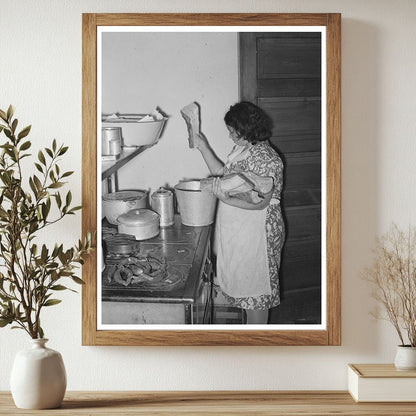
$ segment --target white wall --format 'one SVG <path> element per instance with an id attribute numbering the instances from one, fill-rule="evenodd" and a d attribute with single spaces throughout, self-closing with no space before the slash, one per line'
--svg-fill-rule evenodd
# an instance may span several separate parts
<path id="1" fill-rule="evenodd" d="M 211 1 L 163 0 L 146 1 L 122 0 L 83 0 L 61 1 L 0 0 L 0 31 L 1 47 L 0 86 L 0 108 L 13 103 L 23 124 L 33 123 L 32 139 L 35 146 L 46 145 L 54 137 L 71 145 L 70 156 L 65 163 L 77 171 L 70 184 L 75 196 L 80 199 L 81 165 L 81 12 L 341 12 L 343 16 L 342 41 L 342 302 L 342 347 L 82 347 L 80 339 L 81 327 L 81 296 L 70 293 L 65 294 L 63 304 L 52 308 L 45 314 L 44 322 L 51 347 L 61 351 L 65 360 L 70 390 L 99 389 L 105 390 L 304 389 L 346 389 L 346 364 L 350 362 L 392 362 L 397 340 L 389 324 L 373 321 L 369 314 L 373 305 L 368 287 L 359 277 L 359 272 L 370 260 L 372 245 L 377 234 L 385 231 L 393 220 L 403 226 L 416 222 L 416 194 L 414 190 L 416 177 L 415 148 L 416 81 L 414 75 L 416 51 L 412 45 L 416 35 L 416 3 L 412 0 L 405 1 L 373 0 L 264 0 L 256 3 L 248 0 Z M 0 390 L 8 390 L 8 379 L 15 351 L 25 347 L 28 339 L 22 332 L 0 329 Z M 68 242 L 75 240 L 80 233 L 80 218 L 76 217 L 49 236 L 52 242 L 56 236 Z"/>
<path id="2" fill-rule="evenodd" d="M 154 190 L 161 186 L 168 185 L 172 187 L 180 180 L 185 178 L 200 178 L 208 175 L 208 170 L 199 152 L 188 148 L 188 135 L 186 125 L 180 114 L 180 109 L 191 102 L 196 101 L 201 105 L 201 122 L 202 128 L 220 157 L 225 158 L 232 144 L 222 118 L 230 105 L 238 101 L 238 46 L 236 33 L 107 33 L 103 34 L 102 49 L 103 87 L 102 101 L 103 113 L 150 113 L 158 106 L 170 116 L 160 141 L 139 158 L 132 161 L 119 171 L 119 189 L 149 189 Z"/>

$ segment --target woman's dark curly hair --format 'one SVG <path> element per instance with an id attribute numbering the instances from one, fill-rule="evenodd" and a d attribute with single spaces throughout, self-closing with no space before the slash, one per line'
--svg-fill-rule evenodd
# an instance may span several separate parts
<path id="1" fill-rule="evenodd" d="M 257 142 L 267 140 L 271 137 L 273 124 L 271 118 L 262 109 L 250 102 L 244 101 L 231 106 L 229 110 L 225 115 L 224 120 L 226 125 L 234 129 L 239 137 L 244 139 L 254 144 Z"/>

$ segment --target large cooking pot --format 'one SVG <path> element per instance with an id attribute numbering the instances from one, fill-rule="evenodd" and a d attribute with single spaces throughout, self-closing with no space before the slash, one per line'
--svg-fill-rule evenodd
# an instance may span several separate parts
<path id="1" fill-rule="evenodd" d="M 141 191 L 130 190 L 128 191 L 121 191 L 110 193 L 104 194 L 102 200 L 102 204 L 103 214 L 111 224 L 118 225 L 117 219 L 120 215 L 125 213 L 133 209 L 145 208 L 147 204 L 147 192 Z"/>
<path id="2" fill-rule="evenodd" d="M 151 238 L 159 234 L 160 224 L 160 215 L 153 211 L 148 209 L 133 209 L 121 215 L 117 218 L 118 226 L 118 232 L 121 233 L 134 235 L 137 240 L 143 240 Z"/>

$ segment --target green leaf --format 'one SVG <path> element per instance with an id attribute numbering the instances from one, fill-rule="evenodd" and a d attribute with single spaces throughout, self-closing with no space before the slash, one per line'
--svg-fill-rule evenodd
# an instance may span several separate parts
<path id="1" fill-rule="evenodd" d="M 56 305 L 62 302 L 62 300 L 56 299 L 49 299 L 42 305 L 46 307 L 47 306 L 51 306 Z"/>
<path id="2" fill-rule="evenodd" d="M 8 317 L 6 318 L 0 318 L 0 327 L 4 327 L 8 325 L 12 322 L 13 322 L 13 318 L 12 317 Z"/>
<path id="3" fill-rule="evenodd" d="M 34 183 L 35 184 L 38 191 L 39 192 L 41 191 L 43 187 L 42 188 L 42 184 L 38 177 L 35 175 L 33 175 L 33 179 Z"/>
<path id="4" fill-rule="evenodd" d="M 46 153 L 52 158 L 53 158 L 53 151 L 52 153 L 51 149 L 47 148 L 45 148 Z"/>
<path id="5" fill-rule="evenodd" d="M 63 182 L 55 182 L 48 186 L 48 188 L 54 189 L 59 188 L 65 185 L 65 183 Z"/>
<path id="6" fill-rule="evenodd" d="M 12 105 L 10 105 L 7 111 L 7 121 L 11 121 L 11 117 L 12 118 L 14 113 L 14 109 Z"/>
<path id="7" fill-rule="evenodd" d="M 41 259 L 44 264 L 46 260 L 48 255 L 48 250 L 45 244 L 42 245 L 41 254 Z"/>
<path id="8" fill-rule="evenodd" d="M 50 288 L 52 290 L 60 291 L 69 289 L 65 286 L 61 285 L 57 284 L 59 285 L 55 285 Z"/>
<path id="9" fill-rule="evenodd" d="M 38 171 L 41 171 L 39 172 L 43 173 L 43 169 L 41 165 L 40 164 L 35 162 L 34 164 Z"/>
<path id="10" fill-rule="evenodd" d="M 57 145 L 56 140 L 57 139 L 53 139 L 52 148 L 54 153 L 55 152 L 56 152 Z"/>
<path id="11" fill-rule="evenodd" d="M 58 253 L 58 257 L 61 263 L 64 264 L 65 264 L 67 260 L 66 255 L 63 251 L 59 251 Z"/>
<path id="12" fill-rule="evenodd" d="M 49 214 L 50 210 L 50 204 L 45 203 L 41 205 L 42 214 L 42 218 L 46 221 L 47 218 Z"/>
<path id="13" fill-rule="evenodd" d="M 67 177 L 73 174 L 75 172 L 73 171 L 67 171 L 69 172 L 66 172 L 60 177 L 63 178 Z"/>
<path id="14" fill-rule="evenodd" d="M 1 298 L 3 302 L 7 302 L 7 301 L 11 300 L 11 297 L 7 295 L 4 295 L 0 293 L 0 300 Z"/>
<path id="15" fill-rule="evenodd" d="M 24 151 L 30 148 L 31 146 L 31 142 L 29 141 L 27 141 L 23 143 L 20 147 L 20 151 Z"/>
<path id="16" fill-rule="evenodd" d="M 59 152 L 58 156 L 61 156 L 67 152 L 68 148 L 69 147 L 62 147 Z"/>
<path id="17" fill-rule="evenodd" d="M 74 212 L 82 209 L 82 206 L 76 206 L 72 208 L 71 208 L 69 212 L 67 213 L 74 213 Z"/>
<path id="18" fill-rule="evenodd" d="M 85 283 L 83 280 L 76 276 L 72 276 L 71 279 L 76 283 L 82 285 L 86 284 Z"/>
<path id="19" fill-rule="evenodd" d="M 59 248 L 57 244 L 55 242 L 55 245 L 51 255 L 53 257 L 51 258 L 56 258 L 57 254 L 58 254 L 58 250 Z"/>
<path id="20" fill-rule="evenodd" d="M 31 129 L 31 125 L 27 126 L 23 129 L 21 131 L 18 135 L 19 136 L 17 136 L 19 140 L 27 136 L 29 133 Z"/>
<path id="21" fill-rule="evenodd" d="M 38 334 L 39 338 L 42 338 L 40 339 L 44 338 L 44 332 L 40 325 L 38 325 Z"/>
<path id="22" fill-rule="evenodd" d="M 72 201 L 72 196 L 71 191 L 68 191 L 67 195 L 66 196 L 66 205 L 68 208 L 71 203 Z"/>
<path id="23" fill-rule="evenodd" d="M 43 153 L 40 149 L 38 153 L 38 158 L 41 163 L 46 166 L 46 161 Z"/>
<path id="24" fill-rule="evenodd" d="M 73 272 L 69 271 L 61 271 L 60 274 L 61 277 L 71 277 L 73 276 Z"/>
<path id="25" fill-rule="evenodd" d="M 55 196 L 54 194 L 58 208 L 61 208 L 62 204 L 62 202 L 61 198 L 60 193 L 56 193 Z"/>
<path id="26" fill-rule="evenodd" d="M 14 119 L 16 120 L 13 120 L 11 127 L 12 129 L 13 134 L 16 130 L 18 123 L 18 119 Z"/>
<path id="27" fill-rule="evenodd" d="M 0 118 L 6 122 L 7 122 L 7 114 L 2 110 L 0 110 Z"/>
<path id="28" fill-rule="evenodd" d="M 35 221 L 30 223 L 29 230 L 30 234 L 32 234 L 38 230 L 39 229 L 39 225 L 37 221 Z"/>
<path id="29" fill-rule="evenodd" d="M 29 180 L 29 185 L 36 198 L 37 198 L 38 192 L 38 191 L 35 185 L 32 177 L 30 177 Z"/>
<path id="30" fill-rule="evenodd" d="M 4 128 L 4 134 L 5 134 L 7 138 L 12 139 L 12 135 L 11 131 L 7 128 Z"/>

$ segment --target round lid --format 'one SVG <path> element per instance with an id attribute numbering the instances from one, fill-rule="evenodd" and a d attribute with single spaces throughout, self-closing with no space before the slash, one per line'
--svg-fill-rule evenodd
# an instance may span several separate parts
<path id="1" fill-rule="evenodd" d="M 159 188 L 159 189 L 152 194 L 152 196 L 160 198 L 170 197 L 172 194 L 172 192 L 171 191 L 166 189 L 162 187 Z"/>
<path id="2" fill-rule="evenodd" d="M 146 192 L 144 191 L 116 191 L 118 192 L 108 193 L 104 195 L 103 196 L 103 200 L 108 201 L 115 201 L 117 200 L 128 201 L 140 199 L 146 196 Z"/>
<path id="3" fill-rule="evenodd" d="M 159 220 L 159 215 L 155 212 L 151 210 L 143 208 L 144 209 L 134 209 L 120 215 L 117 219 L 118 222 L 122 224 L 136 226 L 144 226 Z"/>

